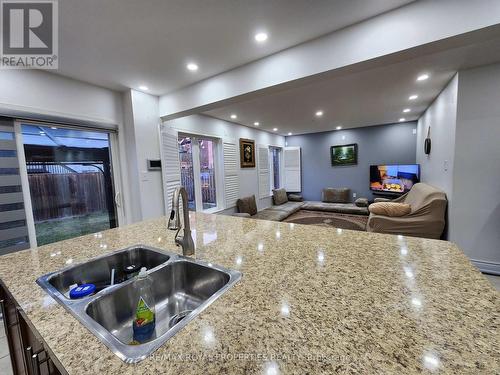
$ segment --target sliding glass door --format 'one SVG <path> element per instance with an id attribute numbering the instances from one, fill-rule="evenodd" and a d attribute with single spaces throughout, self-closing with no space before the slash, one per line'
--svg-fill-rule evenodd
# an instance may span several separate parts
<path id="1" fill-rule="evenodd" d="M 42 125 L 31 123 L 21 123 L 21 128 L 28 184 L 30 193 L 37 246 L 117 227 L 117 222 L 111 156 L 110 134 L 106 132 Z"/>
<path id="2" fill-rule="evenodd" d="M 188 193 L 188 205 L 190 210 L 195 211 L 213 211 L 217 209 L 219 200 L 217 186 L 218 173 L 217 164 L 218 140 L 212 138 L 192 135 L 179 135 L 179 155 L 181 171 L 181 183 L 186 189 Z"/>

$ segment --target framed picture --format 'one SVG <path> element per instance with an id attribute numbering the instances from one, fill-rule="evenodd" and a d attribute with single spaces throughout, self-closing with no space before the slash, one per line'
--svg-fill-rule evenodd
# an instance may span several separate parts
<path id="1" fill-rule="evenodd" d="M 331 146 L 330 150 L 332 166 L 338 166 L 357 165 L 357 160 L 358 144 L 349 144 L 347 145 L 343 145 Z"/>
<path id="2" fill-rule="evenodd" d="M 241 168 L 254 168 L 256 164 L 255 159 L 255 141 L 253 140 L 240 138 L 239 142 L 240 150 L 240 160 Z"/>

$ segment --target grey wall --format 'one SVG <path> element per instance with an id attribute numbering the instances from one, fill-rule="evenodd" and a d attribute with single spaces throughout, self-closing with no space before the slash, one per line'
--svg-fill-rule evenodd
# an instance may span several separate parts
<path id="1" fill-rule="evenodd" d="M 417 160 L 422 166 L 423 181 L 434 185 L 446 191 L 449 199 L 448 206 L 448 239 L 456 243 L 465 253 L 482 271 L 500 274 L 500 177 L 500 105 L 500 63 L 459 72 L 418 121 L 419 147 L 428 125 L 431 125 L 432 151 L 430 156 L 424 156 L 417 147 Z M 445 160 L 448 160 L 448 171 L 445 171 Z"/>
<path id="2" fill-rule="evenodd" d="M 349 187 L 359 197 L 365 197 L 372 198 L 372 194 L 369 188 L 369 166 L 373 164 L 413 164 L 416 160 L 416 134 L 412 133 L 417 126 L 416 122 L 408 122 L 326 132 L 285 137 L 289 146 L 300 146 L 302 150 L 302 192 L 305 199 L 310 200 L 321 200 L 321 190 L 326 187 Z M 358 162 L 357 166 L 332 167 L 330 157 L 330 146 L 335 145 L 351 144 L 358 143 Z"/>
<path id="3" fill-rule="evenodd" d="M 453 202 L 450 213 L 453 219 L 450 235 L 451 240 L 457 243 L 471 259 L 482 262 L 479 266 L 484 269 L 500 271 L 500 131 L 500 64 L 462 71 L 459 74 L 458 104 L 456 133 Z"/>

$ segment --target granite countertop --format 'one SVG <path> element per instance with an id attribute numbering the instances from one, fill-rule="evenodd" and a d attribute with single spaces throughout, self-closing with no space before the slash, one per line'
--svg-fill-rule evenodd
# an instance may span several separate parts
<path id="1" fill-rule="evenodd" d="M 151 356 L 136 365 L 125 364 L 59 304 L 46 294 L 35 282 L 39 276 L 130 245 L 143 244 L 178 252 L 174 244 L 174 233 L 167 230 L 165 217 L 103 232 L 102 236 L 90 235 L 0 257 L 0 277 L 49 348 L 69 374 L 285 374 L 355 373 L 372 374 L 433 373 L 491 374 L 500 372 L 500 306 L 498 293 L 456 246 L 448 242 L 377 234 L 197 213 L 191 215 L 197 258 L 242 271 L 243 277 L 239 282 Z"/>

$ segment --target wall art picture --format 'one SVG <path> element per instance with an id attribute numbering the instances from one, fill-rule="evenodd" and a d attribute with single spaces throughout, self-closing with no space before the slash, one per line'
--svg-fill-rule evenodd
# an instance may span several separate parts
<path id="1" fill-rule="evenodd" d="M 253 140 L 240 138 L 239 142 L 240 144 L 240 156 L 241 168 L 252 168 L 256 166 L 255 157 L 255 141 Z"/>
<path id="2" fill-rule="evenodd" d="M 349 144 L 347 145 L 343 145 L 331 146 L 330 152 L 331 156 L 331 160 L 332 166 L 340 166 L 357 165 L 357 160 L 358 144 Z"/>

